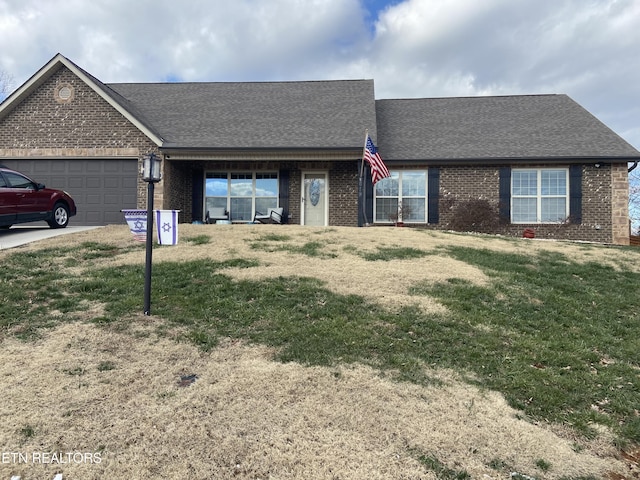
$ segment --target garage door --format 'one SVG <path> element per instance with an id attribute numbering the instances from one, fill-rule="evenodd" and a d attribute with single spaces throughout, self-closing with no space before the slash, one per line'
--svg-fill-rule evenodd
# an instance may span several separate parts
<path id="1" fill-rule="evenodd" d="M 30 177 L 36 182 L 43 183 L 48 187 L 65 190 L 74 198 L 78 211 L 77 216 L 71 218 L 70 225 L 102 225 L 124 223 L 121 209 L 137 208 L 137 182 L 138 174 L 137 159 L 113 159 L 43 160 L 2 160 L 2 164 L 21 172 Z"/>

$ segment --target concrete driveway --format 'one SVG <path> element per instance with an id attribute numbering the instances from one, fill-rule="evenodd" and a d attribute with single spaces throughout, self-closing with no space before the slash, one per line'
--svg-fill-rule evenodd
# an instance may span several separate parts
<path id="1" fill-rule="evenodd" d="M 45 223 L 38 222 L 31 224 L 15 226 L 7 230 L 5 229 L 0 229 L 0 250 L 12 248 L 29 243 L 61 235 L 69 234 L 86 230 L 101 228 L 96 226 L 70 226 L 60 229 L 52 229 Z"/>

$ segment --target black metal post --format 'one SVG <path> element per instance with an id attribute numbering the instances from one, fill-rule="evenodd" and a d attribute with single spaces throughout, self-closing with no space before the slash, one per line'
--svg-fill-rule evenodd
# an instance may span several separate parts
<path id="1" fill-rule="evenodd" d="M 145 275 L 144 298 L 144 315 L 150 315 L 151 305 L 151 295 L 152 261 L 153 239 L 153 211 L 154 189 L 154 181 L 148 181 L 147 202 L 147 226 L 146 249 L 146 262 Z"/>

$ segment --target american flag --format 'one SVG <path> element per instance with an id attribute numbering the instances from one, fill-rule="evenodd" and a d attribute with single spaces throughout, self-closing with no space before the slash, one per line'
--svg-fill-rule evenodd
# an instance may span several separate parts
<path id="1" fill-rule="evenodd" d="M 364 158 L 371 168 L 372 182 L 375 185 L 378 181 L 390 176 L 390 173 L 379 154 L 377 149 L 369 135 L 367 134 L 364 151 Z"/>

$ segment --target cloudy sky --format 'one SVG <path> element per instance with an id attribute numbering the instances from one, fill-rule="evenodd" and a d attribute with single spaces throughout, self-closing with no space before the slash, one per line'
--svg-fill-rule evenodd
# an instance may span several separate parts
<path id="1" fill-rule="evenodd" d="M 18 87 L 57 53 L 61 53 L 104 82 L 183 81 L 258 81 L 374 78 L 377 98 L 391 98 L 566 93 L 640 150 L 640 0 L 170 0 L 0 0 L 0 71 L 13 78 L 13 89 Z"/>

